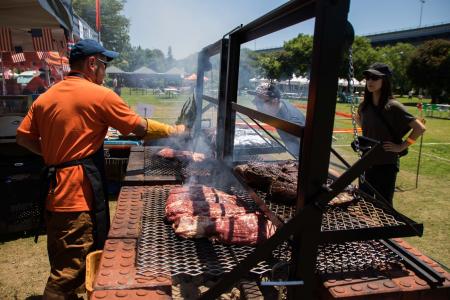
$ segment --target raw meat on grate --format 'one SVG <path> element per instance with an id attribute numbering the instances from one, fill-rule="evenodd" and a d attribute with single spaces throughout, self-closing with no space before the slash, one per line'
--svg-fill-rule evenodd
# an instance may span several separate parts
<path id="1" fill-rule="evenodd" d="M 201 162 L 205 160 L 205 154 L 196 152 L 188 151 L 175 150 L 170 148 L 164 148 L 157 152 L 156 155 L 166 159 L 177 159 L 181 160 L 197 162 Z"/>
<path id="2" fill-rule="evenodd" d="M 196 238 L 207 237 L 225 244 L 248 245 L 255 245 L 264 241 L 271 237 L 274 233 L 276 229 L 274 225 L 262 215 L 253 213 L 229 217 L 221 217 L 213 219 L 209 217 L 201 216 L 183 216 L 176 220 L 173 225 L 176 234 L 185 238 Z"/>

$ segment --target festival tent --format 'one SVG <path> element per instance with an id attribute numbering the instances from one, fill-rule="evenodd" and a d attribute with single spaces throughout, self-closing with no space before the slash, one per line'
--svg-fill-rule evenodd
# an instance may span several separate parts
<path id="1" fill-rule="evenodd" d="M 190 81 L 194 81 L 197 80 L 197 75 L 194 73 L 184 78 L 184 80 Z M 205 75 L 204 77 L 204 81 L 208 81 L 209 79 L 209 77 L 208 79 Z"/>
<path id="2" fill-rule="evenodd" d="M 73 30 L 72 29 L 71 0 L 2 0 L 0 3 L 0 26 L 14 28 L 58 28 L 62 27 L 69 31 Z"/>
<path id="3" fill-rule="evenodd" d="M 106 69 L 106 73 L 109 74 L 123 74 L 128 73 L 115 66 L 110 66 Z"/>
<path id="4" fill-rule="evenodd" d="M 365 81 L 359 81 L 355 78 L 353 78 L 353 86 L 356 87 L 364 87 L 365 85 Z M 338 81 L 338 85 L 340 86 L 347 87 L 348 85 L 348 81 L 347 79 L 339 78 Z"/>
<path id="5" fill-rule="evenodd" d="M 300 76 L 300 77 L 295 76 L 295 74 L 294 74 L 292 79 L 289 81 L 293 84 L 296 84 L 305 85 L 309 84 L 309 79 L 305 77 Z"/>
<path id="6" fill-rule="evenodd" d="M 174 67 L 168 70 L 169 71 L 164 72 L 164 74 L 169 75 L 177 75 L 181 77 L 184 77 L 185 73 L 186 72 L 182 69 L 180 69 L 178 68 Z"/>
<path id="7" fill-rule="evenodd" d="M 157 74 L 157 72 L 151 69 L 144 66 L 141 67 L 132 72 L 132 74 L 141 74 L 145 75 L 152 74 Z"/>

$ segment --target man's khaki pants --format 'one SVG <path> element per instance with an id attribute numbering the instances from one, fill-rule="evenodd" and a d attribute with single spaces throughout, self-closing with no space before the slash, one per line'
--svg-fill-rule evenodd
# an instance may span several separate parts
<path id="1" fill-rule="evenodd" d="M 93 224 L 91 216 L 88 212 L 47 212 L 46 219 L 48 240 L 47 241 L 47 247 L 51 270 L 44 292 L 43 300 L 55 300 L 78 299 L 76 295 L 76 290 L 84 285 L 86 264 L 85 265 L 86 257 L 93 245 Z"/>

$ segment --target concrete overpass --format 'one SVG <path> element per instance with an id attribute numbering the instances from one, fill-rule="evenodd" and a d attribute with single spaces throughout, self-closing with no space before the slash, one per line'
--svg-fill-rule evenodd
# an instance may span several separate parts
<path id="1" fill-rule="evenodd" d="M 414 45 L 417 45 L 429 40 L 438 39 L 443 39 L 450 40 L 450 23 L 444 23 L 424 27 L 414 28 L 399 30 L 387 32 L 383 32 L 374 34 L 364 35 L 366 37 L 371 41 L 372 46 L 376 47 L 379 46 L 393 45 L 400 42 L 406 43 L 410 43 Z M 256 50 L 256 52 L 265 53 L 279 51 L 283 49 L 282 47 L 272 48 L 262 49 Z"/>
<path id="2" fill-rule="evenodd" d="M 450 40 L 450 23 L 444 23 L 446 24 L 441 24 L 417 28 L 407 29 L 381 33 L 365 35 L 371 42 L 373 47 L 379 46 L 392 45 L 400 42 L 409 43 L 416 45 L 420 44 L 426 41 L 436 39 L 443 39 Z"/>

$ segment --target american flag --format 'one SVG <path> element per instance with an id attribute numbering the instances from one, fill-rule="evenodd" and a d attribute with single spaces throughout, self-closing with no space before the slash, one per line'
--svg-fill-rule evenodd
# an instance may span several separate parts
<path id="1" fill-rule="evenodd" d="M 25 62 L 26 60 L 25 56 L 23 52 L 22 47 L 15 47 L 14 51 L 12 53 L 11 51 L 11 56 L 13 63 L 16 63 Z"/>
<path id="2" fill-rule="evenodd" d="M 70 71 L 70 66 L 66 64 L 62 64 L 62 68 L 65 73 L 69 73 Z"/>
<path id="3" fill-rule="evenodd" d="M 50 54 L 48 53 L 50 52 L 42 51 L 37 51 L 36 53 L 38 57 L 39 60 L 42 60 L 51 58 Z"/>
<path id="4" fill-rule="evenodd" d="M 32 40 L 35 51 L 50 51 L 54 50 L 53 40 L 52 33 L 50 28 L 41 28 L 43 29 L 37 28 L 39 29 L 31 29 Z"/>
<path id="5" fill-rule="evenodd" d="M 11 31 L 10 28 L 2 27 L 0 27 L 0 52 L 11 52 L 13 48 L 12 45 Z"/>

